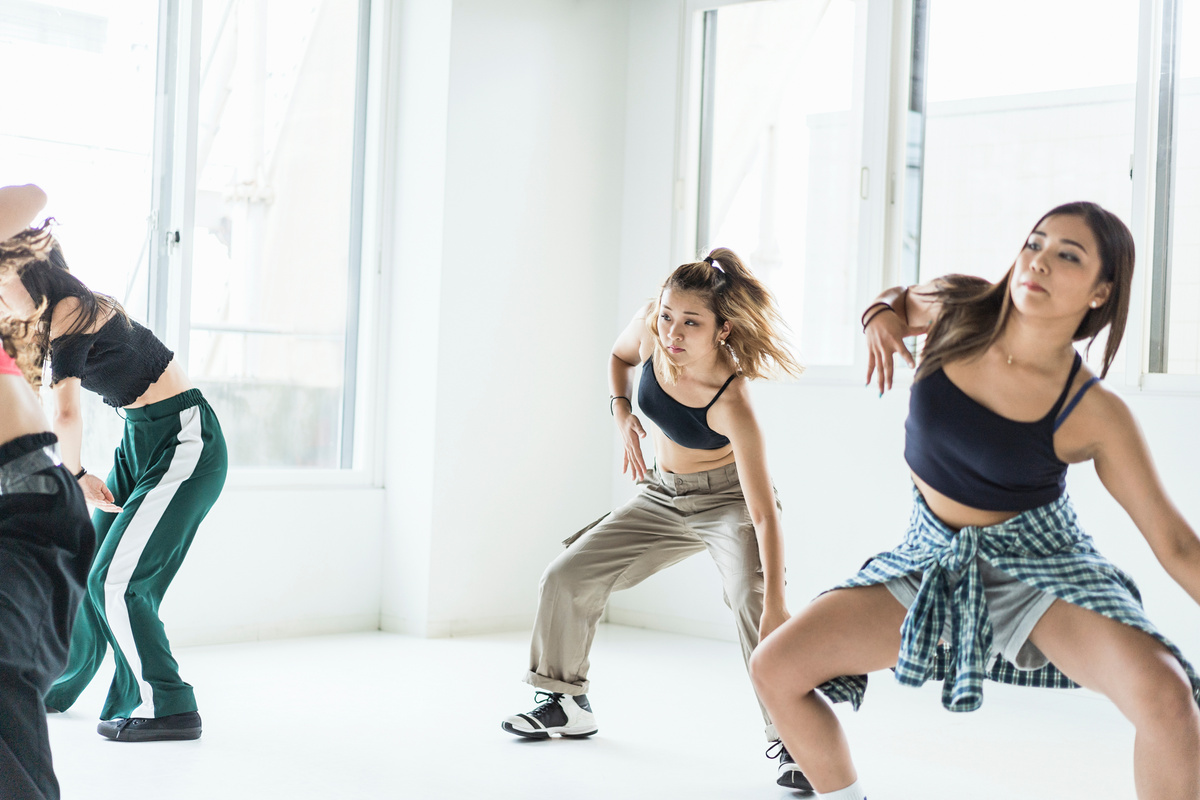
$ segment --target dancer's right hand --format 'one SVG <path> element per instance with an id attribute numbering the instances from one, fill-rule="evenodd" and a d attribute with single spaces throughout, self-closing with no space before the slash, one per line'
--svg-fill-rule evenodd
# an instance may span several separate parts
<path id="1" fill-rule="evenodd" d="M 646 437 L 646 433 L 638 418 L 631 411 L 619 410 L 615 412 L 624 447 L 622 474 L 628 471 L 635 482 L 643 480 L 646 474 L 646 467 L 639 440 Z"/>
<path id="2" fill-rule="evenodd" d="M 868 349 L 868 370 L 866 382 L 869 386 L 874 374 L 881 395 L 892 387 L 894 368 L 893 355 L 898 354 L 912 368 L 916 368 L 915 359 L 904 343 L 904 337 L 909 334 L 908 327 L 898 314 L 890 311 L 876 314 L 869 323 L 865 331 Z"/>
<path id="3" fill-rule="evenodd" d="M 86 502 L 100 510 L 112 513 L 119 513 L 123 509 L 113 503 L 115 498 L 102 479 L 90 473 L 86 473 L 78 481 Z"/>

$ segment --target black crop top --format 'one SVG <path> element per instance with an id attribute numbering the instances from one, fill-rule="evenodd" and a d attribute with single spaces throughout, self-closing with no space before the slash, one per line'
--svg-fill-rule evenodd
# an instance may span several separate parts
<path id="1" fill-rule="evenodd" d="M 666 393 L 659 384 L 653 368 L 653 358 L 648 358 L 644 363 L 638 389 L 638 403 L 641 409 L 660 429 L 672 441 L 686 448 L 701 450 L 717 450 L 731 443 L 728 438 L 712 430 L 707 423 L 707 412 L 737 375 L 730 377 L 706 406 L 699 408 L 684 405 Z"/>
<path id="2" fill-rule="evenodd" d="M 1060 397 L 1046 416 L 1034 422 L 1019 422 L 997 414 L 966 395 L 940 369 L 912 384 L 906 430 L 905 459 L 914 473 L 935 490 L 956 501 L 976 509 L 995 511 L 1027 511 L 1055 500 L 1064 492 L 1067 464 L 1058 459 L 1054 448 L 1053 435 L 1097 377 L 1091 378 L 1063 409 L 1064 401 L 1082 362 L 1078 352 Z"/>
<path id="3" fill-rule="evenodd" d="M 61 337 L 51 342 L 51 369 L 53 382 L 74 377 L 80 378 L 83 387 L 102 396 L 105 403 L 114 407 L 122 407 L 134 402 L 163 374 L 174 355 L 152 332 L 132 319 L 127 322 L 121 314 L 115 314 L 95 332 Z"/>

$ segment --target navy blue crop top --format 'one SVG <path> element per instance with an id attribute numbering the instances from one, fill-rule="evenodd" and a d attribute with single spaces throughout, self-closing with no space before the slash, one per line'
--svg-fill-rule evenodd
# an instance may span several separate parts
<path id="1" fill-rule="evenodd" d="M 1067 465 L 1056 457 L 1053 435 L 1087 390 L 1099 378 L 1091 378 L 1063 409 L 1068 392 L 1083 361 L 1077 353 L 1068 379 L 1056 403 L 1046 416 L 1034 422 L 1020 422 L 1001 416 L 969 397 L 939 369 L 912 384 L 906 425 L 905 459 L 913 472 L 932 488 L 963 505 L 982 510 L 1019 512 L 1035 508 L 1057 499 L 1064 492 Z"/>
<path id="2" fill-rule="evenodd" d="M 737 375 L 730 377 L 706 406 L 699 408 L 684 405 L 666 393 L 659 384 L 653 368 L 653 359 L 649 358 L 644 362 L 638 389 L 638 403 L 641 409 L 660 429 L 672 441 L 686 448 L 701 450 L 715 450 L 726 446 L 731 442 L 728 438 L 712 430 L 707 423 L 707 412 Z"/>
<path id="3" fill-rule="evenodd" d="M 107 405 L 118 407 L 129 405 L 142 395 L 164 373 L 174 354 L 150 331 L 138 323 L 119 314 L 115 314 L 95 332 L 60 337 L 51 343 L 51 370 L 53 383 L 72 377 L 80 378 L 83 387 L 100 395 Z"/>

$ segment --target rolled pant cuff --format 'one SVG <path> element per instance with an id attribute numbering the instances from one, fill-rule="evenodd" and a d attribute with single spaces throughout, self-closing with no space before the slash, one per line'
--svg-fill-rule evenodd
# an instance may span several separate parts
<path id="1" fill-rule="evenodd" d="M 531 671 L 527 671 L 523 679 L 525 683 L 541 690 L 575 696 L 586 694 L 590 686 L 590 682 L 585 680 L 581 685 L 577 685 L 546 677 Z"/>

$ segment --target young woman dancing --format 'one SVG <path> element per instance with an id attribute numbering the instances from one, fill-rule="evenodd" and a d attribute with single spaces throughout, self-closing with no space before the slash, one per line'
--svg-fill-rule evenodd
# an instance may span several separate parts
<path id="1" fill-rule="evenodd" d="M 47 709 L 63 711 L 73 704 L 99 668 L 108 644 L 115 650 L 116 669 L 97 731 L 117 742 L 199 738 L 202 728 L 192 687 L 180 678 L 157 608 L 185 557 L 195 532 L 223 488 L 227 470 L 227 450 L 216 415 L 170 352 L 150 331 L 129 318 L 116 299 L 93 292 L 72 274 L 47 224 L 18 234 L 13 241 L 46 252 L 46 257 L 24 264 L 18 278 L 0 283 L 0 301 L 19 314 L 39 314 L 35 356 L 49 356 L 56 409 L 53 426 L 63 447 L 62 460 L 75 476 L 87 500 L 98 507 L 94 517 L 97 551 L 71 642 L 69 666 L 45 697 Z M 87 472 L 80 462 L 82 426 L 79 404 L 80 386 L 95 392 L 125 416 L 125 431 L 107 482 Z M 148 716 L 133 716 L 141 708 Z"/>
<path id="2" fill-rule="evenodd" d="M 664 283 L 658 298 L 639 311 L 616 341 L 609 363 L 610 408 L 624 442 L 623 468 L 639 486 L 633 500 L 567 540 L 567 550 L 550 564 L 542 579 L 526 682 L 537 688 L 540 704 L 531 712 L 508 717 L 501 726 L 510 733 L 533 738 L 590 736 L 599 730 L 588 699 L 589 652 L 597 624 L 612 591 L 632 587 L 653 574 L 707 548 L 722 575 L 726 602 L 734 613 L 745 659 L 761 639 L 788 619 L 784 593 L 784 555 L 778 505 L 767 467 L 763 437 L 750 403 L 748 380 L 780 372 L 797 376 L 801 370 L 781 340 L 782 323 L 770 294 L 730 249 L 714 249 L 706 259 L 678 267 Z M 658 426 L 654 433 L 656 464 L 647 469 L 640 445 L 646 434 L 630 399 L 634 371 L 640 371 L 638 406 Z M 802 789 L 808 785 L 787 754 L 781 752 L 780 783 Z M 768 740 L 777 740 L 766 714 Z"/>
<path id="3" fill-rule="evenodd" d="M 42 696 L 66 665 L 70 635 L 94 548 L 94 534 L 80 489 L 59 458 L 57 441 L 43 415 L 38 397 L 30 387 L 40 384 L 40 366 L 34 356 L 29 322 L 5 317 L 0 320 L 0 786 L 4 797 L 19 800 L 55 800 L 61 795 L 53 768 Z M 45 195 L 35 186 L 0 187 L 0 281 L 17 269 L 22 260 L 41 255 L 7 241 L 9 236 L 25 228 L 45 203 Z"/>
<path id="4" fill-rule="evenodd" d="M 864 799 L 841 726 L 824 698 L 861 703 L 868 672 L 895 666 L 897 679 L 911 686 L 945 673 L 943 704 L 953 712 L 979 708 L 984 677 L 1026 685 L 1084 685 L 1109 697 L 1136 728 L 1133 769 L 1139 798 L 1200 798 L 1200 679 L 1182 656 L 1146 619 L 1133 581 L 1102 557 L 1079 526 L 1064 488 L 1067 464 L 1091 460 L 1103 484 L 1131 517 L 1166 571 L 1200 603 L 1200 542 L 1163 491 L 1137 424 L 1125 404 L 1090 373 L 1072 345 L 1109 327 L 1101 375 L 1106 374 L 1123 336 L 1134 262 L 1133 239 L 1122 221 L 1093 203 L 1071 203 L 1053 209 L 1035 225 L 1010 271 L 997 283 L 952 275 L 922 286 L 888 290 L 863 314 L 870 353 L 868 383 L 874 373 L 881 392 L 891 387 L 893 354 L 915 365 L 903 337 L 929 334 L 911 391 L 905 454 L 915 485 L 915 505 L 904 544 L 871 560 L 854 578 L 818 598 L 761 645 L 751 661 L 753 679 L 785 742 L 823 798 Z"/>

